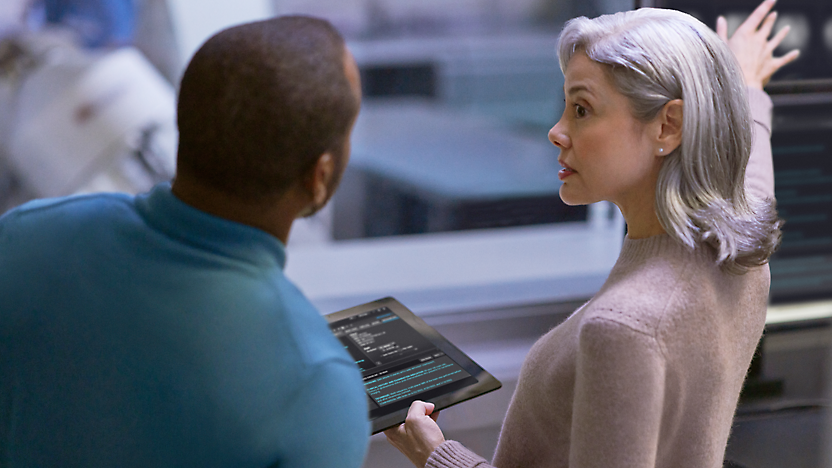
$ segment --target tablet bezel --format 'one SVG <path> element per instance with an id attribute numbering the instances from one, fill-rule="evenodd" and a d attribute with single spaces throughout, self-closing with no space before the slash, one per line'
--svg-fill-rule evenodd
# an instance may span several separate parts
<path id="1" fill-rule="evenodd" d="M 436 411 L 447 408 L 462 402 L 501 388 L 501 383 L 464 353 L 392 296 L 381 299 L 339 311 L 324 316 L 330 324 L 358 314 L 367 312 L 384 307 L 388 308 L 435 346 L 467 371 L 478 382 L 422 401 L 434 403 Z M 404 422 L 409 407 L 412 401 L 423 399 L 417 395 L 406 399 L 406 407 L 384 411 L 384 407 L 377 409 L 382 413 L 371 420 L 373 434 L 398 425 Z M 401 402 L 396 402 L 395 407 L 401 406 Z"/>

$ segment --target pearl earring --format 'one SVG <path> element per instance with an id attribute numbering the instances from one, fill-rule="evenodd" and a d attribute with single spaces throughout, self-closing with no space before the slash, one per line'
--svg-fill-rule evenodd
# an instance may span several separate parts
<path id="1" fill-rule="evenodd" d="M 659 150 L 660 153 L 663 153 L 664 151 L 663 147 L 662 149 L 661 147 Z"/>

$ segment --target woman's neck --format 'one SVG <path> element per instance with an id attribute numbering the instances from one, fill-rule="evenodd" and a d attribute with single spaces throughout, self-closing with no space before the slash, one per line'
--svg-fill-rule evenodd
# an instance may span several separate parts
<path id="1" fill-rule="evenodd" d="M 627 227 L 627 237 L 631 239 L 640 239 L 663 234 L 666 232 L 659 220 L 655 210 L 655 203 L 652 197 L 648 200 L 644 200 L 639 203 L 624 205 L 625 204 L 618 205 L 624 217 Z"/>

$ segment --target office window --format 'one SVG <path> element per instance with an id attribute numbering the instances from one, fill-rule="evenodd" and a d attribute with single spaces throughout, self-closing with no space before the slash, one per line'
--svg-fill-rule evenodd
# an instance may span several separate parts
<path id="1" fill-rule="evenodd" d="M 269 0 L 165 0 L 183 65 L 209 35 L 229 25 L 275 14 L 304 13 L 328 18 L 343 32 L 361 68 L 365 100 L 355 134 L 352 160 L 336 197 L 319 215 L 295 224 L 290 239 L 288 273 L 324 313 L 390 294 L 405 299 L 418 313 L 478 310 L 519 304 L 585 299 L 599 287 L 616 257 L 624 230 L 621 218 L 607 205 L 567 208 L 558 199 L 557 149 L 547 141 L 547 132 L 561 115 L 563 79 L 556 60 L 555 43 L 563 22 L 577 15 L 593 16 L 632 8 L 631 0 Z M 0 211 L 25 200 L 8 194 L 27 193 L 0 159 Z M 0 103 L 11 96 L 5 74 L 0 79 Z"/>
<path id="2" fill-rule="evenodd" d="M 585 222 L 590 215 L 587 207 L 568 207 L 559 198 L 558 151 L 548 140 L 547 132 L 561 116 L 563 101 L 563 78 L 556 59 L 556 37 L 565 20 L 578 15 L 594 15 L 632 8 L 632 1 L 573 2 L 557 0 L 317 0 L 274 0 L 275 13 L 305 13 L 327 17 L 344 33 L 361 69 L 364 103 L 353 137 L 352 160 L 329 210 L 296 231 L 295 240 L 322 238 L 312 231 L 328 230 L 334 240 L 570 222 Z"/>
<path id="3" fill-rule="evenodd" d="M 166 3 L 184 61 L 208 35 L 223 27 L 222 20 L 240 22 L 257 15 L 303 13 L 326 17 L 344 33 L 361 69 L 365 104 L 355 132 L 353 158 L 339 192 L 327 211 L 295 228 L 292 241 L 323 241 L 408 234 L 586 221 L 590 211 L 585 207 L 568 207 L 558 198 L 557 149 L 547 141 L 547 133 L 562 111 L 562 76 L 556 60 L 555 43 L 562 23 L 573 16 L 599 14 L 632 8 L 632 0 L 594 0 L 583 2 L 548 0 L 250 0 L 232 8 L 218 2 L 213 9 L 185 0 L 170 0 Z M 32 196 L 52 196 L 97 188 L 81 184 L 51 192 L 33 190 L 25 184 L 35 176 L 19 177 L 9 157 L 0 162 L 0 206 L 3 210 Z M 14 76 L 0 75 L 0 91 L 10 88 Z M 167 158 L 173 160 L 174 143 L 165 145 Z M 164 102 L 172 116 L 172 98 Z M 172 128 L 172 117 L 165 124 Z"/>

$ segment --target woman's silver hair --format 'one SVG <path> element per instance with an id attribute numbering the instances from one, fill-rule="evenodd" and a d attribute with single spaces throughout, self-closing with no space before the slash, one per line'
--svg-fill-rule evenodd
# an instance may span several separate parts
<path id="1" fill-rule="evenodd" d="M 667 102 L 676 99 L 683 99 L 683 124 L 681 145 L 664 158 L 656 188 L 656 210 L 660 223 L 669 235 L 692 249 L 701 243 L 713 246 L 717 263 L 728 272 L 739 274 L 754 266 L 765 264 L 779 244 L 781 224 L 772 199 L 757 199 L 746 195 L 745 174 L 753 139 L 752 120 L 742 73 L 731 51 L 715 33 L 693 17 L 678 11 L 644 8 L 591 19 L 583 17 L 568 21 L 560 37 L 558 50 L 561 69 L 565 72 L 573 54 L 584 52 L 592 61 L 607 65 L 614 85 L 629 100 L 634 117 L 645 122 L 654 119 Z"/>

